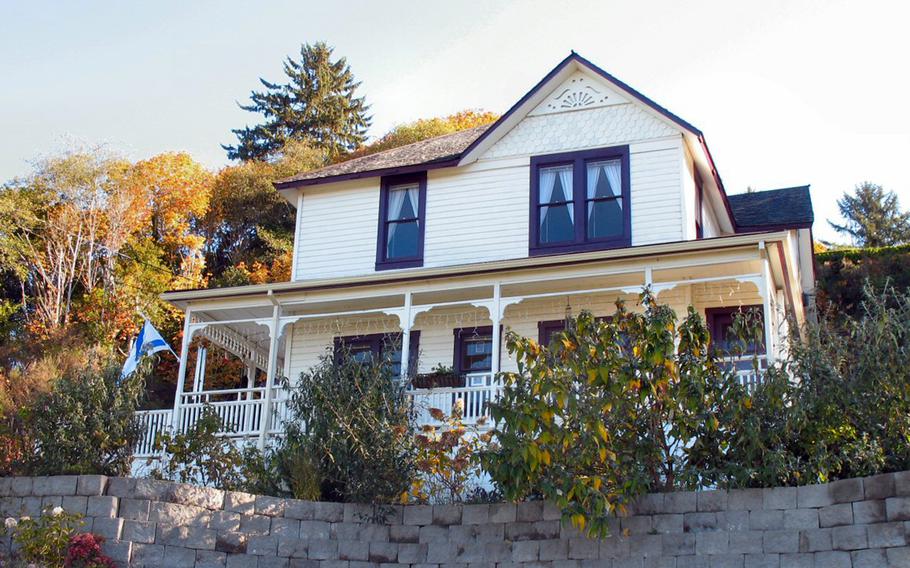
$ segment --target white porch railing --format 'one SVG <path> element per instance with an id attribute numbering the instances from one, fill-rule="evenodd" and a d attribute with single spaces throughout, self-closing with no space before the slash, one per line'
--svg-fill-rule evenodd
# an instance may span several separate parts
<path id="1" fill-rule="evenodd" d="M 409 391 L 417 414 L 416 422 L 418 427 L 425 425 L 439 425 L 437 421 L 431 416 L 429 410 L 433 408 L 441 410 L 447 417 L 455 406 L 460 401 L 463 406 L 463 423 L 467 425 L 475 425 L 480 418 L 490 419 L 489 404 L 499 398 L 503 388 L 501 383 L 488 374 L 474 374 L 466 376 L 466 386 L 425 389 L 416 389 Z"/>
<path id="2" fill-rule="evenodd" d="M 218 415 L 223 425 L 222 435 L 244 437 L 258 435 L 262 427 L 263 408 L 265 401 L 265 387 L 253 387 L 255 388 L 213 390 L 194 393 L 185 393 L 181 394 L 179 431 L 184 432 L 191 428 L 201 417 L 206 408 L 210 408 Z M 272 419 L 270 423 L 270 432 L 280 432 L 281 424 L 287 416 L 287 401 L 284 397 L 284 391 L 276 387 L 272 398 Z"/>
<path id="3" fill-rule="evenodd" d="M 190 392 L 181 394 L 179 425 L 176 432 L 186 432 L 198 422 L 206 408 L 212 409 L 221 420 L 223 426 L 219 434 L 227 437 L 248 438 L 257 436 L 261 433 L 265 390 L 264 386 L 254 388 L 213 390 L 194 393 Z M 156 455 L 153 448 L 156 437 L 161 433 L 172 431 L 172 409 L 136 411 L 136 415 L 143 430 L 133 456 L 142 458 Z M 269 430 L 270 434 L 282 433 L 283 425 L 288 416 L 288 402 L 285 391 L 276 387 L 271 403 L 272 417 Z"/>
<path id="4" fill-rule="evenodd" d="M 134 457 L 141 458 L 146 458 L 154 455 L 153 447 L 155 440 L 159 433 L 165 432 L 169 430 L 173 409 L 162 409 L 160 410 L 142 410 L 135 413 L 141 429 L 141 435 L 134 451 Z"/>
<path id="5" fill-rule="evenodd" d="M 209 407 L 218 415 L 225 427 L 220 434 L 234 438 L 250 438 L 258 436 L 261 432 L 265 390 L 264 386 L 247 389 L 226 389 L 181 394 L 179 432 L 187 432 L 200 418 L 205 408 Z M 463 422 L 467 425 L 476 425 L 482 417 L 488 420 L 486 427 L 491 426 L 489 405 L 501 396 L 503 389 L 502 383 L 489 374 L 477 374 L 466 377 L 466 386 L 408 390 L 408 395 L 415 406 L 417 426 L 440 424 L 430 415 L 430 409 L 437 408 L 447 417 L 459 401 L 463 406 Z M 136 415 L 142 427 L 142 434 L 135 450 L 135 457 L 149 457 L 154 455 L 153 445 L 157 435 L 171 428 L 172 409 L 138 411 Z M 751 393 L 761 383 L 761 371 L 767 368 L 767 358 L 760 355 L 757 371 L 752 357 L 729 360 L 741 382 Z M 272 402 L 272 418 L 268 434 L 279 434 L 283 432 L 283 424 L 289 417 L 288 392 L 276 386 Z"/>
<path id="6" fill-rule="evenodd" d="M 754 391 L 762 381 L 762 374 L 768 367 L 767 355 L 759 355 L 757 358 L 757 369 L 756 366 L 756 359 L 750 356 L 744 357 L 733 358 L 729 360 L 729 364 L 733 367 L 740 382 L 746 389 L 750 393 Z"/>

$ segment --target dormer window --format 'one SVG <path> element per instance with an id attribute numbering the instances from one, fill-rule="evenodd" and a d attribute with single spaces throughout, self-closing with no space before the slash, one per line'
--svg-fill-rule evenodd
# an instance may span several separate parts
<path id="1" fill-rule="evenodd" d="M 423 251 L 426 191 L 426 173 L 421 173 L 405 176 L 392 176 L 383 178 L 381 187 L 379 229 L 377 247 L 376 270 L 415 267 L 423 266 Z"/>
<path id="2" fill-rule="evenodd" d="M 531 159 L 531 210 L 530 255 L 605 249 L 631 245 L 631 220 L 629 206 L 629 157 L 628 146 L 596 150 L 535 157 Z"/>

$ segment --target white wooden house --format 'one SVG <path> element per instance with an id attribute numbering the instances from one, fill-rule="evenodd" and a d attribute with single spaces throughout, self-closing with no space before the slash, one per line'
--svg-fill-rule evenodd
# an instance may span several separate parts
<path id="1" fill-rule="evenodd" d="M 570 312 L 612 313 L 617 297 L 633 308 L 644 285 L 682 314 L 690 304 L 706 316 L 716 334 L 723 334 L 733 310 L 752 305 L 764 313 L 766 361 L 780 355 L 789 322 L 803 323 L 814 293 L 812 209 L 807 186 L 727 196 L 701 131 L 573 52 L 550 72 L 494 124 L 405 146 L 311 171 L 276 184 L 279 193 L 297 208 L 297 222 L 291 282 L 228 288 L 169 292 L 163 297 L 186 313 L 177 396 L 173 409 L 141 412 L 147 432 L 139 454 L 148 453 L 155 432 L 169 426 L 189 427 L 207 402 L 214 406 L 236 436 L 264 443 L 286 417 L 285 394 L 274 386 L 279 376 L 297 377 L 332 346 L 343 343 L 358 352 L 375 354 L 389 344 L 378 338 L 399 337 L 401 373 L 426 372 L 438 365 L 452 366 L 466 379 L 456 386 L 413 390 L 415 403 L 445 409 L 463 399 L 469 421 L 481 415 L 500 388 L 494 375 L 516 367 L 503 348 L 504 329 L 545 340 Z M 228 391 L 206 389 L 203 355 L 188 378 L 188 343 L 199 335 L 245 360 L 248 387 Z M 743 370 L 743 380 L 754 381 L 753 370 Z"/>

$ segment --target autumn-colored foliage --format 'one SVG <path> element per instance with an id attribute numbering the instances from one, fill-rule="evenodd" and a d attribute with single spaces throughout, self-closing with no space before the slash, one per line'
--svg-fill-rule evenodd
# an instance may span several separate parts
<path id="1" fill-rule="evenodd" d="M 464 405 L 462 400 L 457 400 L 449 414 L 437 408 L 429 408 L 430 413 L 437 425 L 429 424 L 422 426 L 416 437 L 417 452 L 416 461 L 417 474 L 406 497 L 407 501 L 435 503 L 454 503 L 467 501 L 480 487 L 479 482 L 482 473 L 480 461 L 481 451 L 489 445 L 490 431 L 483 432 L 477 427 L 485 425 L 486 419 L 482 418 L 474 425 L 466 425 L 463 420 Z"/>
<path id="2" fill-rule="evenodd" d="M 166 290 L 258 284 L 291 280 L 295 208 L 274 189 L 273 182 L 323 166 L 339 156 L 310 138 L 293 137 L 263 160 L 247 160 L 212 172 L 184 152 L 167 152 L 131 163 L 104 148 L 80 148 L 38 161 L 32 174 L 0 185 L 0 454 L 0 473 L 21 451 L 16 412 L 50 388 L 57 377 L 70 373 L 97 355 L 122 359 L 146 316 L 175 348 L 181 343 L 182 314 L 159 297 Z M 371 145 L 341 156 L 346 159 L 493 122 L 497 115 L 469 109 L 443 118 L 423 119 L 397 127 Z M 244 364 L 198 337 L 191 345 L 188 362 L 192 374 L 196 349 L 204 345 L 208 347 L 207 386 L 230 387 L 246 383 Z M 177 361 L 163 354 L 148 381 L 150 404 L 171 405 L 176 381 Z"/>
<path id="3" fill-rule="evenodd" d="M 368 155 L 430 138 L 490 124 L 498 119 L 500 115 L 490 112 L 472 109 L 466 109 L 445 117 L 422 119 L 397 126 L 376 141 L 363 147 L 356 151 L 341 157 L 338 161 L 342 161 L 352 158 Z"/>

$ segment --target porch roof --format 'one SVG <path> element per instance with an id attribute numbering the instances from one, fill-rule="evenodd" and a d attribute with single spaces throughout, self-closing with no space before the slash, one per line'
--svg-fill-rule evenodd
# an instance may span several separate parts
<path id="1" fill-rule="evenodd" d="M 698 252 L 708 252 L 750 246 L 757 246 L 761 243 L 782 243 L 788 239 L 789 231 L 773 231 L 704 239 L 635 246 L 626 248 L 539 257 L 530 257 L 456 265 L 436 268 L 416 268 L 342 278 L 328 278 L 223 288 L 170 291 L 161 295 L 162 299 L 182 309 L 193 302 L 241 299 L 255 297 L 268 297 L 277 301 L 281 297 L 313 291 L 411 283 L 463 276 L 490 275 L 518 270 L 560 268 L 605 261 L 620 261 Z M 780 246 L 782 254 L 789 254 L 789 247 Z"/>

